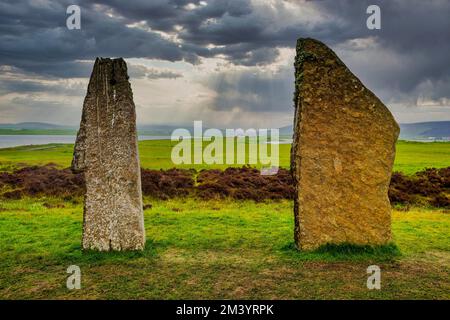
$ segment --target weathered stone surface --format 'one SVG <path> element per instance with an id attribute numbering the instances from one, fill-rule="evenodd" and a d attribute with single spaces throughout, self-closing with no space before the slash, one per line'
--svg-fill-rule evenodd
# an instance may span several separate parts
<path id="1" fill-rule="evenodd" d="M 384 244 L 391 240 L 391 209 L 388 197 L 388 189 L 395 153 L 395 143 L 399 133 L 399 128 L 392 115 L 379 99 L 357 79 L 331 49 L 322 43 L 312 39 L 299 39 L 297 43 L 297 54 L 295 64 L 296 90 L 294 97 L 295 107 L 294 134 L 291 155 L 291 165 L 295 188 L 295 241 L 299 249 L 306 250 L 314 249 L 325 243 Z"/>
<path id="2" fill-rule="evenodd" d="M 114 250 L 132 250 L 143 249 L 145 242 L 145 233 L 143 219 L 140 168 L 137 141 L 135 108 L 130 84 L 128 79 L 126 62 L 122 59 L 97 58 L 93 69 L 84 103 L 80 128 L 77 136 L 72 164 L 72 170 L 84 172 L 86 183 L 84 210 L 83 235 L 82 243 L 84 249 L 91 249 L 103 251 Z"/>

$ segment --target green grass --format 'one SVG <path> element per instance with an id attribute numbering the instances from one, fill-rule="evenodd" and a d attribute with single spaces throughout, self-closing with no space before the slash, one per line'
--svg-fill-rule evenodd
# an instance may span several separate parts
<path id="1" fill-rule="evenodd" d="M 28 199 L 3 201 L 0 205 L 0 298 L 49 299 L 83 298 L 128 299 L 137 298 L 160 299 L 223 299 L 319 299 L 323 298 L 338 299 L 349 298 L 360 299 L 439 298 L 450 299 L 449 267 L 450 263 L 450 215 L 440 210 L 413 209 L 408 212 L 393 211 L 393 232 L 395 245 L 377 247 L 344 245 L 338 246 L 325 246 L 314 252 L 298 252 L 293 245 L 293 224 L 292 203 L 288 201 L 260 203 L 249 201 L 198 201 L 189 198 L 164 201 L 145 199 L 146 203 L 152 202 L 153 207 L 145 211 L 145 223 L 147 235 L 147 246 L 143 252 L 120 252 L 110 253 L 82 252 L 80 245 L 82 218 L 82 204 L 53 199 Z M 67 266 L 77 264 L 82 271 L 82 289 L 70 291 L 65 288 Z M 367 267 L 373 264 L 380 265 L 382 272 L 382 290 L 370 290 L 366 289 Z"/>
<path id="2" fill-rule="evenodd" d="M 450 142 L 432 142 L 428 143 L 405 141 L 398 141 L 396 148 L 397 150 L 395 159 L 394 170 L 403 172 L 407 174 L 411 174 L 424 169 L 432 167 L 438 168 L 450 166 Z"/>
<path id="3" fill-rule="evenodd" d="M 144 212 L 148 244 L 143 252 L 115 252 L 111 253 L 83 252 L 80 245 L 82 225 L 82 198 L 71 202 L 58 199 L 35 199 L 27 198 L 20 200 L 0 200 L 0 299 L 61 299 L 76 298 L 131 299 L 136 298 L 159 299 L 347 299 L 450 299 L 450 217 L 447 210 L 416 208 L 404 212 L 402 208 L 394 209 L 392 227 L 394 243 L 384 246 L 326 245 L 313 252 L 298 252 L 293 243 L 293 222 L 292 203 L 288 201 L 257 203 L 250 201 L 201 201 L 191 198 L 162 201 L 145 199 L 154 206 Z M 450 143 L 422 143 L 399 141 L 394 169 L 410 174 L 427 167 L 450 167 Z M 51 144 L 47 145 L 0 149 L 0 171 L 28 165 L 41 165 L 52 162 L 62 167 L 69 167 L 74 145 Z M 139 142 L 141 165 L 146 168 L 165 169 L 174 167 L 170 159 L 171 148 L 176 142 L 160 140 Z M 382 290 L 370 290 L 366 289 L 367 267 L 373 264 L 380 265 L 382 272 Z M 67 267 L 73 264 L 80 266 L 82 274 L 82 290 L 66 290 Z M 280 165 L 288 168 L 290 145 L 280 145 Z M 210 165 L 180 166 L 186 168 L 225 168 L 229 165 Z"/>
<path id="4" fill-rule="evenodd" d="M 0 149 L 0 171 L 7 171 L 12 170 L 15 168 L 30 165 L 43 165 L 49 163 L 54 163 L 61 167 L 66 167 L 70 166 L 71 161 L 73 154 L 73 145 L 65 144 L 49 144 L 45 145 L 41 145 L 23 146 L 11 148 Z"/>
<path id="5" fill-rule="evenodd" d="M 450 142 L 440 142 L 426 143 L 399 141 L 397 144 L 397 150 L 394 168 L 395 171 L 401 171 L 407 174 L 411 174 L 428 167 L 445 167 L 450 166 Z M 0 170 L 10 170 L 19 166 L 28 165 L 43 165 L 51 162 L 57 164 L 62 167 L 66 167 L 70 166 L 73 150 L 73 145 L 55 144 L 49 144 L 41 146 L 26 146 L 4 149 L 0 149 Z M 172 147 L 178 143 L 167 140 L 148 140 L 139 142 L 139 148 L 141 163 L 141 167 L 152 169 L 168 169 L 176 166 L 171 162 L 171 153 Z M 280 165 L 288 169 L 290 158 L 290 144 L 281 144 L 279 153 L 280 157 Z M 206 165 L 208 164 L 192 165 L 177 165 L 176 167 L 185 168 L 194 168 L 198 169 L 207 168 L 219 168 L 224 169 L 230 165 L 222 164 Z M 258 163 L 257 167 L 261 167 Z"/>

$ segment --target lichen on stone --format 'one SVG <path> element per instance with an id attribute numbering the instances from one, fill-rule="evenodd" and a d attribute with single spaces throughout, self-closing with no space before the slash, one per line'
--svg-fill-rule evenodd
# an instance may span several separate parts
<path id="1" fill-rule="evenodd" d="M 295 105 L 294 132 L 291 154 L 291 168 L 294 184 L 294 215 L 295 221 L 294 238 L 298 248 L 304 250 L 314 249 L 329 243 L 337 244 L 346 243 L 366 245 L 387 244 L 391 239 L 390 216 L 391 207 L 388 196 L 389 183 L 395 154 L 395 143 L 399 133 L 399 128 L 392 115 L 384 104 L 369 90 L 360 81 L 345 65 L 330 48 L 315 39 L 299 39 L 297 43 L 297 53 L 295 61 L 295 86 L 294 101 Z"/>
<path id="2" fill-rule="evenodd" d="M 82 118 L 74 149 L 72 165 L 73 171 L 82 171 L 86 182 L 86 188 L 84 200 L 83 233 L 82 243 L 83 249 L 90 249 L 102 251 L 117 250 L 140 250 L 144 248 L 145 242 L 145 231 L 143 221 L 141 181 L 137 141 L 136 122 L 136 114 L 131 87 L 128 79 L 126 63 L 123 59 L 97 58 L 95 62 L 83 108 Z"/>
<path id="3" fill-rule="evenodd" d="M 312 40 L 307 38 L 298 38 L 296 46 L 296 54 L 294 62 L 295 78 L 294 76 L 295 82 L 295 88 L 293 100 L 295 109 L 298 105 L 298 99 L 302 82 L 303 77 L 302 68 L 305 61 L 313 61 L 319 58 L 313 53 L 306 51 L 304 45 L 305 41 Z"/>

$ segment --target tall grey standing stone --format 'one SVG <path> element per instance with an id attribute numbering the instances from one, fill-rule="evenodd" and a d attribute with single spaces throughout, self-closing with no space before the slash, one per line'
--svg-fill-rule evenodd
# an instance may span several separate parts
<path id="1" fill-rule="evenodd" d="M 144 248 L 145 240 L 145 233 L 143 219 L 140 168 L 137 140 L 135 107 L 131 87 L 128 79 L 126 62 L 122 59 L 97 58 L 93 69 L 83 107 L 82 118 L 75 145 L 72 165 L 72 169 L 77 172 L 84 172 L 86 186 L 84 208 L 83 233 L 82 245 L 84 249 L 91 249 L 103 251 L 116 250 L 140 250 Z"/>
<path id="2" fill-rule="evenodd" d="M 291 166 L 295 188 L 294 210 L 295 222 L 295 241 L 298 248 L 304 250 L 314 249 L 328 243 L 338 244 L 343 243 L 379 245 L 389 242 L 391 238 L 391 208 L 388 196 L 388 190 L 395 153 L 395 145 L 399 132 L 399 128 L 390 112 L 377 97 L 360 82 L 336 55 L 333 51 L 321 42 L 311 39 L 299 39 L 297 43 L 297 53 L 295 63 L 295 110 L 293 143 L 291 151 Z"/>

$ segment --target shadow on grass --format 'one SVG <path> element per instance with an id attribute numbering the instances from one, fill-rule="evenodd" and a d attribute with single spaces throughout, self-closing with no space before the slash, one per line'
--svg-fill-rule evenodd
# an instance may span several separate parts
<path id="1" fill-rule="evenodd" d="M 74 263 L 76 262 L 81 263 L 95 264 L 116 263 L 124 263 L 132 261 L 138 259 L 143 258 L 147 260 L 151 260 L 157 257 L 157 251 L 154 244 L 152 240 L 147 240 L 144 250 L 140 251 L 139 250 L 131 251 L 104 251 L 102 252 L 94 250 L 84 250 L 81 248 L 81 244 L 72 245 L 70 249 L 67 253 L 58 255 L 58 260 L 70 261 Z"/>
<path id="2" fill-rule="evenodd" d="M 302 251 L 297 249 L 296 245 L 292 242 L 282 247 L 281 250 L 282 254 L 287 258 L 298 260 L 303 260 L 307 261 L 311 260 L 320 261 L 362 261 L 366 260 L 391 261 L 401 256 L 401 253 L 396 244 L 392 243 L 384 245 L 378 245 L 374 246 L 370 245 L 357 245 L 348 243 L 336 244 L 326 244 L 321 246 L 317 249 L 312 251 Z"/>

